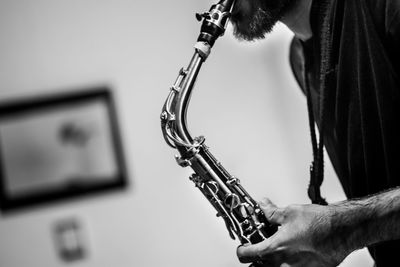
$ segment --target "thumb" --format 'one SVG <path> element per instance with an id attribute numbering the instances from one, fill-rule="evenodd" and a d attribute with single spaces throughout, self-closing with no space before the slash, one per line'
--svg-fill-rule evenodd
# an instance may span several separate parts
<path id="1" fill-rule="evenodd" d="M 263 257 L 265 257 L 271 252 L 270 245 L 270 241 L 271 240 L 267 239 L 259 243 L 253 244 L 246 244 L 240 245 L 237 249 L 237 256 L 240 262 L 243 263 L 250 263 L 259 261 L 263 260 Z"/>
<path id="2" fill-rule="evenodd" d="M 259 202 L 260 209 L 263 211 L 266 218 L 270 223 L 275 224 L 279 224 L 279 225 L 283 224 L 284 220 L 284 214 L 283 209 L 279 208 L 267 198 L 264 198 L 263 200 Z"/>

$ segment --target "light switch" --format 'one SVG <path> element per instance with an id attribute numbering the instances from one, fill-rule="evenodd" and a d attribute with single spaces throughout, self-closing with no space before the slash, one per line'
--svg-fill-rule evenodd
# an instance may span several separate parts
<path id="1" fill-rule="evenodd" d="M 85 259 L 87 251 L 84 240 L 81 225 L 78 220 L 74 218 L 69 218 L 71 219 L 66 219 L 56 222 L 54 228 L 54 237 L 56 249 L 61 259 L 67 262 Z"/>

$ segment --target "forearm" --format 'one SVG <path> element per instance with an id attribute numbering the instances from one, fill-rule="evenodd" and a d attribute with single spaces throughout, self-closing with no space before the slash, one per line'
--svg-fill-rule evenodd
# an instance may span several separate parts
<path id="1" fill-rule="evenodd" d="M 335 236 L 333 239 L 333 245 L 344 246 L 351 251 L 384 241 L 392 240 L 400 238 L 400 187 L 395 189 L 360 199 L 346 201 L 333 204 L 329 206 L 332 212 L 331 222 L 332 232 Z"/>

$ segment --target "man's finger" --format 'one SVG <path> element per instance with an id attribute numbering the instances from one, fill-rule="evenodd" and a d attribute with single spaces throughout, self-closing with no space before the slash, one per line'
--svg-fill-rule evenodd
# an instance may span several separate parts
<path id="1" fill-rule="evenodd" d="M 284 220 L 284 214 L 282 209 L 277 207 L 276 205 L 271 202 L 268 198 L 264 198 L 263 200 L 259 202 L 260 207 L 268 221 L 273 224 L 279 224 L 279 225 L 283 224 Z"/>
<path id="2" fill-rule="evenodd" d="M 268 246 L 269 248 L 269 239 L 256 244 L 251 245 L 245 244 L 247 245 L 242 245 L 237 248 L 237 255 L 241 263 L 250 263 L 262 260 L 262 256 L 269 253 Z"/>
<path id="3" fill-rule="evenodd" d="M 242 245 L 237 248 L 237 255 L 241 263 L 251 263 L 261 259 L 256 257 L 258 257 L 257 254 L 260 248 L 259 249 L 259 245 L 260 243 L 252 245 Z"/>

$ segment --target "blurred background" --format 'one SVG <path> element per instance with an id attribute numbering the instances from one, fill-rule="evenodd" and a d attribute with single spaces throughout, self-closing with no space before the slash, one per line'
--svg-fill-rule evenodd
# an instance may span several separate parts
<path id="1" fill-rule="evenodd" d="M 178 166 L 173 157 L 176 152 L 167 146 L 161 134 L 159 114 L 170 87 L 177 77 L 179 69 L 189 63 L 200 27 L 194 13 L 207 10 L 214 1 L 182 0 L 161 1 L 129 0 L 100 1 L 96 0 L 0 0 L 0 100 L 35 97 L 39 95 L 72 92 L 99 85 L 109 87 L 114 98 L 128 182 L 125 188 L 97 194 L 39 205 L 0 215 L 0 267 L 115 266 L 121 267 L 144 266 L 213 266 L 218 267 L 241 266 L 236 257 L 237 242 L 230 239 L 223 222 L 188 178 L 191 171 Z M 198 79 L 188 114 L 188 122 L 192 135 L 205 135 L 207 145 L 228 171 L 241 179 L 243 185 L 256 200 L 266 196 L 282 207 L 294 203 L 308 203 L 306 192 L 311 151 L 305 99 L 291 73 L 288 61 L 288 48 L 293 34 L 284 26 L 279 24 L 266 40 L 250 43 L 234 40 L 230 26 L 224 37 L 218 40 Z M 331 203 L 346 198 L 328 161 L 322 192 Z M 366 251 L 362 250 L 352 254 L 341 266 L 372 266 L 372 261 Z"/>

